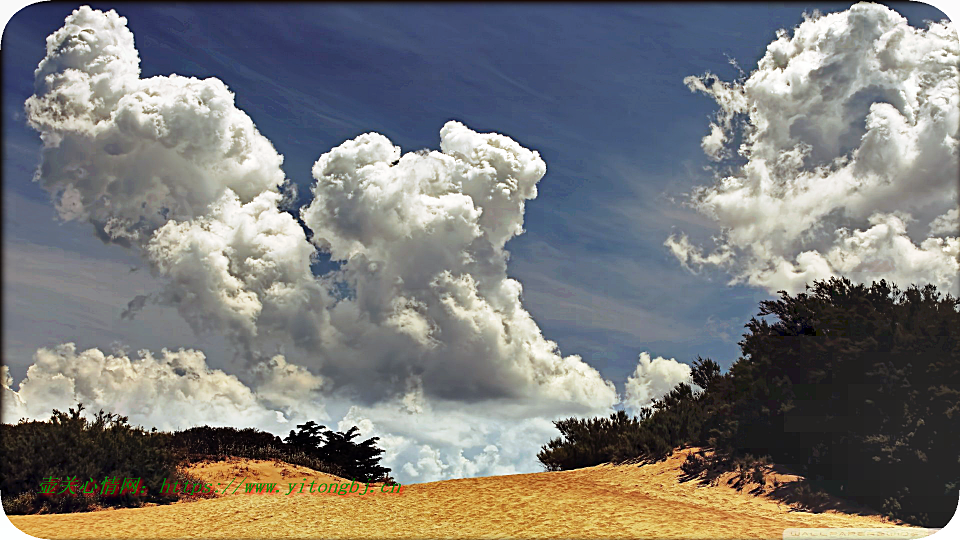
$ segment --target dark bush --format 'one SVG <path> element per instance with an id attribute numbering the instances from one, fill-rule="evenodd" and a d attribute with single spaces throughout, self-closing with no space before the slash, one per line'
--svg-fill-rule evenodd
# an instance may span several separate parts
<path id="1" fill-rule="evenodd" d="M 741 345 L 743 354 L 723 380 L 712 385 L 704 404 L 711 410 L 710 431 L 716 443 L 741 453 L 769 454 L 774 461 L 799 471 L 818 489 L 879 509 L 891 517 L 932 528 L 945 525 L 957 510 L 960 469 L 956 451 L 960 422 L 960 299 L 940 295 L 932 285 L 901 290 L 883 281 L 868 287 L 841 278 L 818 283 L 794 297 L 781 291 L 781 300 L 761 302 L 760 316 L 776 316 L 776 321 L 751 319 Z"/>
<path id="2" fill-rule="evenodd" d="M 288 446 L 321 463 L 329 465 L 331 470 L 336 470 L 339 476 L 353 480 L 368 482 L 390 481 L 390 469 L 379 465 L 383 450 L 375 446 L 379 438 L 375 437 L 359 442 L 352 441 L 359 435 L 359 429 L 354 426 L 346 432 L 330 431 L 312 421 L 298 425 L 298 430 L 292 431 L 284 441 Z"/>
<path id="3" fill-rule="evenodd" d="M 62 511 L 80 511 L 102 506 L 139 506 L 146 502 L 168 503 L 177 497 L 149 489 L 162 484 L 164 478 L 183 478 L 177 469 L 177 461 L 161 434 L 149 433 L 138 427 L 131 427 L 125 417 L 99 411 L 92 421 L 81 416 L 82 404 L 66 413 L 55 410 L 48 422 L 22 421 L 15 425 L 0 424 L 0 445 L 3 455 L 0 489 L 7 512 Z M 88 484 L 90 490 L 99 492 L 106 478 L 138 478 L 143 486 L 147 487 L 146 493 L 131 492 L 117 496 L 55 494 L 40 496 L 38 492 L 44 479 L 55 478 L 66 482 L 69 477 L 77 478 L 81 489 Z M 67 491 L 62 485 L 53 491 Z"/>
<path id="4" fill-rule="evenodd" d="M 356 427 L 345 433 L 325 431 L 319 440 L 307 437 L 316 426 L 312 421 L 302 425 L 299 436 L 292 431 L 294 444 L 283 441 L 277 436 L 252 428 L 213 427 L 201 426 L 173 433 L 144 431 L 141 427 L 130 427 L 127 418 L 101 411 L 91 420 L 83 418 L 81 404 L 65 413 L 55 410 L 48 422 L 22 421 L 16 425 L 0 424 L 0 449 L 3 455 L 0 484 L 5 512 L 10 514 L 75 512 L 107 507 L 137 507 L 149 502 L 162 504 L 185 498 L 208 497 L 212 493 L 161 493 L 164 482 L 195 486 L 201 480 L 184 472 L 185 465 L 200 459 L 222 460 L 231 457 L 281 461 L 346 478 L 361 481 L 391 481 L 390 470 L 378 465 L 383 450 L 376 447 L 377 437 L 354 443 L 359 433 Z M 88 483 L 91 491 L 100 491 L 106 478 L 114 479 L 138 478 L 144 490 L 117 495 L 81 495 Z M 61 485 L 51 495 L 41 494 L 41 484 L 49 478 L 65 480 L 74 476 L 80 483 L 77 495 L 59 494 Z M 311 441 L 319 443 L 314 447 L 304 444 Z"/>
<path id="5" fill-rule="evenodd" d="M 621 461 L 638 456 L 645 444 L 651 444 L 650 440 L 643 439 L 648 435 L 641 428 L 641 422 L 635 418 L 630 418 L 624 411 L 619 411 L 606 418 L 599 418 L 582 420 L 574 418 L 555 421 L 554 425 L 560 430 L 561 436 L 548 442 L 541 450 L 538 457 L 547 470 L 556 471 L 592 466 L 604 463 Z"/>
<path id="6" fill-rule="evenodd" d="M 692 452 L 687 455 L 684 461 L 681 465 L 681 470 L 687 475 L 693 477 L 699 476 L 702 472 L 706 470 L 708 466 L 708 461 L 703 452 Z"/>
<path id="7" fill-rule="evenodd" d="M 252 428 L 239 429 L 231 427 L 221 427 L 199 426 L 175 432 L 170 437 L 170 446 L 191 459 L 209 457 L 222 459 L 227 456 L 247 457 L 253 459 L 270 459 L 255 457 L 249 454 L 268 454 L 273 450 L 281 450 L 285 445 L 278 436 Z"/>
<path id="8" fill-rule="evenodd" d="M 716 362 L 698 357 L 693 366 L 693 382 L 704 390 L 694 394 L 689 386 L 681 384 L 656 404 L 639 422 L 567 419 L 555 422 L 562 435 L 545 446 L 537 456 L 549 470 L 583 467 L 612 460 L 611 441 L 620 441 L 621 452 L 634 452 L 657 460 L 677 446 L 692 444 L 713 448 L 710 467 L 723 466 L 739 472 L 738 483 L 762 482 L 766 464 L 747 462 L 747 455 L 765 456 L 804 475 L 810 483 L 801 493 L 810 508 L 818 502 L 817 493 L 829 493 L 883 511 L 887 516 L 925 527 L 942 527 L 955 515 L 960 488 L 960 460 L 956 457 L 960 427 L 960 299 L 940 295 L 932 285 L 901 290 L 883 280 L 868 287 L 832 277 L 795 296 L 782 292 L 780 300 L 760 302 L 759 318 L 750 319 L 741 344 L 742 356 L 722 375 Z M 691 475 L 706 468 L 699 457 L 688 457 L 683 470 Z"/>
<path id="9" fill-rule="evenodd" d="M 829 500 L 829 494 L 821 490 L 814 490 L 808 483 L 803 483 L 796 487 L 794 492 L 795 506 L 800 509 L 814 511 L 819 511 L 823 509 Z"/>
<path id="10" fill-rule="evenodd" d="M 321 472 L 346 478 L 347 471 L 333 463 L 321 459 L 318 454 L 309 452 L 304 447 L 287 443 L 278 436 L 252 428 L 244 428 L 199 426 L 169 434 L 169 445 L 182 461 L 194 461 L 203 459 L 222 460 L 232 457 L 266 460 L 277 460 L 306 467 Z"/>

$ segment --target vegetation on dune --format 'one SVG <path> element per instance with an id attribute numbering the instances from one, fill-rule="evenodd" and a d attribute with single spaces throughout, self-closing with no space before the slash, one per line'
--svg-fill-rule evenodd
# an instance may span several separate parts
<path id="1" fill-rule="evenodd" d="M 160 503 L 173 502 L 178 496 L 161 493 L 159 488 L 165 479 L 182 483 L 194 483 L 198 481 L 178 469 L 178 461 L 163 433 L 147 432 L 141 428 L 130 426 L 126 417 L 99 411 L 92 421 L 81 415 L 83 408 L 82 404 L 66 413 L 54 409 L 51 419 L 45 422 L 21 420 L 17 425 L 0 424 L 0 446 L 3 456 L 0 483 L 5 513 L 12 514 L 41 512 L 48 513 L 85 511 L 107 506 L 139 506 L 147 502 Z M 139 478 L 142 486 L 147 486 L 146 492 L 131 490 L 115 496 L 102 488 L 106 478 Z M 41 484 L 53 477 L 61 482 L 49 495 L 41 495 Z M 70 486 L 69 478 L 78 482 Z"/>
<path id="2" fill-rule="evenodd" d="M 741 356 L 724 375 L 714 360 L 697 358 L 693 367 L 693 381 L 702 391 L 681 384 L 634 420 L 619 411 L 608 419 L 556 421 L 561 436 L 545 445 L 537 456 L 548 470 L 568 469 L 621 460 L 628 455 L 660 460 L 677 446 L 698 445 L 713 449 L 709 457 L 692 453 L 685 470 L 689 473 L 716 466 L 740 472 L 744 479 L 763 477 L 754 455 L 794 469 L 809 480 L 795 493 L 801 507 L 818 508 L 827 493 L 873 507 L 888 516 L 923 526 L 944 526 L 957 510 L 960 463 L 957 450 L 960 416 L 960 299 L 938 293 L 933 285 L 902 290 L 881 280 L 869 287 L 853 284 L 845 278 L 830 278 L 794 296 L 781 291 L 779 300 L 761 301 L 759 314 L 746 324 Z"/>
<path id="3" fill-rule="evenodd" d="M 326 430 L 325 426 L 318 425 L 312 421 L 297 426 L 298 430 L 292 430 L 285 440 L 286 444 L 323 463 L 329 464 L 340 472 L 339 476 L 353 480 L 368 482 L 392 482 L 389 469 L 379 465 L 383 450 L 374 445 L 380 439 L 376 436 L 359 443 L 352 440 L 359 435 L 359 429 L 355 426 L 344 432 Z"/>
<path id="4" fill-rule="evenodd" d="M 170 446 L 174 449 L 182 462 L 190 462 L 204 459 L 215 460 L 224 460 L 230 457 L 269 460 L 277 460 L 345 478 L 345 472 L 333 463 L 324 461 L 298 447 L 287 444 L 278 436 L 252 428 L 239 429 L 231 427 L 198 426 L 170 434 Z"/>
<path id="5" fill-rule="evenodd" d="M 231 457 L 278 460 L 358 481 L 390 481 L 389 469 L 379 466 L 381 450 L 375 446 L 377 437 L 358 443 L 352 441 L 359 434 L 356 427 L 346 433 L 318 431 L 308 445 L 303 437 L 317 424 L 310 422 L 300 426 L 300 438 L 293 431 L 287 441 L 258 429 L 202 426 L 172 433 L 152 431 L 130 426 L 127 418 L 100 410 L 91 421 L 83 416 L 83 404 L 67 413 L 54 410 L 50 420 L 43 422 L 22 420 L 16 425 L 0 424 L 0 448 L 4 457 L 0 470 L 0 489 L 4 511 L 9 514 L 56 513 L 93 510 L 104 507 L 136 507 L 148 503 L 165 504 L 181 499 L 213 496 L 203 492 L 162 493 L 164 482 L 200 486 L 201 480 L 184 472 L 185 465 L 200 459 L 222 460 Z M 121 493 L 104 490 L 105 479 L 115 479 L 122 483 L 125 478 L 138 479 L 143 490 Z M 49 494 L 42 493 L 42 484 L 50 479 L 59 479 L 58 486 Z M 68 490 L 67 486 L 70 476 L 80 482 Z"/>

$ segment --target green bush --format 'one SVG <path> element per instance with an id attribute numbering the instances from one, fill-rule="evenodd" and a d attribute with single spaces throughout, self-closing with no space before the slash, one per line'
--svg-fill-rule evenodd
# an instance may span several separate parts
<path id="1" fill-rule="evenodd" d="M 178 478 L 183 476 L 177 469 L 177 461 L 161 434 L 145 432 L 142 428 L 130 427 L 127 418 L 99 411 L 92 421 L 81 416 L 82 404 L 66 413 L 55 410 L 48 422 L 22 421 L 15 425 L 0 424 L 0 446 L 3 454 L 0 490 L 3 494 L 5 509 L 9 507 L 12 514 L 22 511 L 83 511 L 99 506 L 139 506 L 146 502 L 164 503 L 176 499 L 175 495 L 163 494 L 150 488 L 162 485 L 163 478 Z M 142 486 L 147 486 L 146 493 L 128 493 L 118 496 L 86 496 L 54 493 L 50 496 L 40 496 L 41 483 L 49 477 L 65 481 L 69 476 L 79 480 L 81 490 L 92 479 L 92 487 L 98 492 L 105 478 L 139 478 Z"/>
<path id="2" fill-rule="evenodd" d="M 765 456 L 804 475 L 811 485 L 798 494 L 811 505 L 817 503 L 817 493 L 829 493 L 883 511 L 887 516 L 925 527 L 942 527 L 955 515 L 960 488 L 960 462 L 957 458 L 957 435 L 960 431 L 960 299 L 939 294 L 933 285 L 902 290 L 881 280 L 869 287 L 833 277 L 793 296 L 781 291 L 779 300 L 760 302 L 759 319 L 751 318 L 740 346 L 743 354 L 724 375 L 715 361 L 698 358 L 693 367 L 693 382 L 704 391 L 694 394 L 688 385 L 680 384 L 639 421 L 578 420 L 573 418 L 555 422 L 562 435 L 544 446 L 537 457 L 550 470 L 577 468 L 613 460 L 612 446 L 658 460 L 679 445 L 692 444 L 714 449 L 711 467 L 723 466 L 739 472 L 739 486 L 750 480 L 761 484 L 766 463 L 749 464 L 748 456 Z M 707 467 L 700 457 L 688 457 L 683 470 L 690 475 Z"/>
<path id="3" fill-rule="evenodd" d="M 168 503 L 178 499 L 214 496 L 210 493 L 161 493 L 165 479 L 169 484 L 194 485 L 202 481 L 185 472 L 184 465 L 200 459 L 222 460 L 231 457 L 276 460 L 359 481 L 391 481 L 389 469 L 378 465 L 383 450 L 376 447 L 377 437 L 360 442 L 353 441 L 359 434 L 357 427 L 345 432 L 323 432 L 314 446 L 304 445 L 305 439 L 291 432 L 293 442 L 288 443 L 276 436 L 253 428 L 212 427 L 202 426 L 172 433 L 152 431 L 130 426 L 126 417 L 99 411 L 91 421 L 82 416 L 83 404 L 65 413 L 54 410 L 49 422 L 22 421 L 15 425 L 0 424 L 0 449 L 3 453 L 0 486 L 3 496 L 3 507 L 8 514 L 77 512 L 106 507 L 138 507 L 147 502 Z M 82 495 L 83 489 L 92 478 L 94 490 L 99 491 L 105 478 L 139 478 L 144 491 L 116 496 Z M 41 483 L 49 478 L 65 480 L 73 476 L 80 482 L 77 496 L 66 493 L 40 494 Z M 298 427 L 310 429 L 315 423 L 309 422 Z"/>

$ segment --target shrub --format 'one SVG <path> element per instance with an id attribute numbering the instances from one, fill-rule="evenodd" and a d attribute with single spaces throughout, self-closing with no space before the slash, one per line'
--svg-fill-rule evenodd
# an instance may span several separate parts
<path id="1" fill-rule="evenodd" d="M 692 452 L 687 455 L 684 461 L 681 465 L 681 470 L 686 474 L 693 477 L 698 476 L 707 468 L 708 462 L 703 452 L 699 451 L 700 452 Z"/>
<path id="2" fill-rule="evenodd" d="M 795 506 L 800 509 L 812 511 L 820 511 L 825 506 L 829 499 L 829 495 L 825 492 L 821 490 L 814 490 L 808 483 L 803 483 L 796 487 L 794 493 L 795 501 Z"/>
<path id="3" fill-rule="evenodd" d="M 560 430 L 562 436 L 548 442 L 538 454 L 538 458 L 547 470 L 556 471 L 592 466 L 604 463 L 623 461 L 640 455 L 644 447 L 656 442 L 653 435 L 644 431 L 638 419 L 628 417 L 625 412 L 619 411 L 606 418 L 599 418 L 583 420 L 574 418 L 554 421 L 554 425 Z"/>
<path id="4" fill-rule="evenodd" d="M 144 431 L 141 427 L 130 427 L 126 417 L 99 411 L 91 421 L 82 416 L 83 404 L 65 413 L 55 410 L 48 422 L 22 421 L 16 425 L 0 424 L 0 447 L 5 458 L 2 462 L 0 485 L 5 511 L 10 514 L 76 512 L 111 506 L 137 507 L 147 502 L 165 503 L 184 498 L 190 499 L 214 496 L 211 492 L 187 493 L 162 493 L 163 482 L 196 485 L 202 480 L 184 472 L 183 465 L 197 459 L 224 459 L 231 457 L 282 461 L 345 478 L 361 481 L 391 481 L 390 469 L 378 465 L 383 450 L 376 447 L 377 437 L 360 442 L 353 441 L 359 434 L 357 427 L 345 432 L 325 432 L 318 445 L 312 448 L 304 445 L 305 437 L 294 437 L 295 444 L 287 443 L 276 436 L 256 429 L 200 426 L 173 433 Z M 105 478 L 139 478 L 145 491 L 114 496 L 58 494 L 40 494 L 41 484 L 47 478 L 64 479 L 75 476 L 82 489 L 92 478 L 94 490 L 99 490 Z M 309 422 L 301 427 L 310 431 L 317 424 Z"/>
<path id="5" fill-rule="evenodd" d="M 27 492 L 12 496 L 3 496 L 2 503 L 4 512 L 9 515 L 18 515 L 34 513 L 39 509 L 39 494 L 31 492 Z"/>
<path id="6" fill-rule="evenodd" d="M 286 443 L 277 436 L 254 428 L 245 428 L 199 426 L 168 434 L 168 445 L 182 461 L 203 459 L 222 460 L 231 457 L 265 460 L 277 460 L 306 467 L 321 472 L 343 477 L 347 474 L 341 467 L 319 458 L 316 454 L 309 453 L 302 447 Z"/>
<path id="7" fill-rule="evenodd" d="M 23 511 L 82 511 L 98 506 L 138 506 L 147 501 L 162 503 L 172 501 L 176 496 L 148 490 L 144 493 L 128 493 L 115 497 L 71 495 L 38 496 L 42 481 L 48 478 L 64 479 L 75 476 L 81 487 L 93 479 L 92 489 L 97 490 L 105 478 L 139 478 L 142 486 L 160 486 L 164 478 L 178 477 L 177 460 L 167 447 L 163 436 L 129 426 L 126 417 L 99 411 L 91 421 L 81 416 L 83 408 L 81 404 L 67 413 L 55 410 L 48 422 L 22 421 L 15 425 L 0 424 L 0 446 L 4 455 L 0 485 L 6 505 L 10 505 L 11 513 Z"/>
<path id="8" fill-rule="evenodd" d="M 629 417 L 623 410 L 612 414 L 607 418 L 581 419 L 571 418 L 555 421 L 554 425 L 559 429 L 561 436 L 548 442 L 538 454 L 538 458 L 547 470 L 566 470 L 613 462 L 618 462 L 637 457 L 656 461 L 664 458 L 679 446 L 697 439 L 705 419 L 704 411 L 699 402 L 700 394 L 695 394 L 691 386 L 681 383 L 661 399 L 654 401 L 651 408 L 643 410 L 640 417 Z"/>

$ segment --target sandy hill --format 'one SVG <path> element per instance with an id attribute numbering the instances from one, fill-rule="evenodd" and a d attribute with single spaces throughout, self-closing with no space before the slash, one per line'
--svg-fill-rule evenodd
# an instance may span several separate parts
<path id="1" fill-rule="evenodd" d="M 256 460 L 240 458 L 230 458 L 224 461 L 205 461 L 194 463 L 187 467 L 187 472 L 209 484 L 220 491 L 226 490 L 231 493 L 237 485 L 245 481 L 255 483 L 274 483 L 285 486 L 292 482 L 302 482 L 306 480 L 307 484 L 312 480 L 321 483 L 341 482 L 345 479 L 333 475 L 321 473 L 309 468 L 291 464 L 276 460 Z M 244 491 L 242 487 L 237 494 Z M 289 491 L 284 488 L 283 493 Z"/>
<path id="2" fill-rule="evenodd" d="M 717 484 L 685 480 L 680 466 L 687 451 L 681 451 L 664 462 L 642 465 L 603 465 L 579 470 L 453 480 L 404 486 L 394 495 L 373 488 L 364 496 L 317 494 L 226 495 L 204 500 L 135 509 L 108 510 L 83 514 L 11 516 L 13 524 L 30 535 L 46 538 L 484 538 L 497 537 L 552 538 L 782 538 L 785 527 L 896 527 L 876 515 L 833 511 L 817 514 L 794 510 L 769 497 L 736 490 L 727 483 L 730 477 L 721 477 Z M 340 479 L 280 462 L 235 460 L 193 465 L 192 472 L 215 484 L 245 473 L 259 482 L 308 482 L 327 483 Z M 790 481 L 792 477 L 780 476 L 781 481 Z"/>

